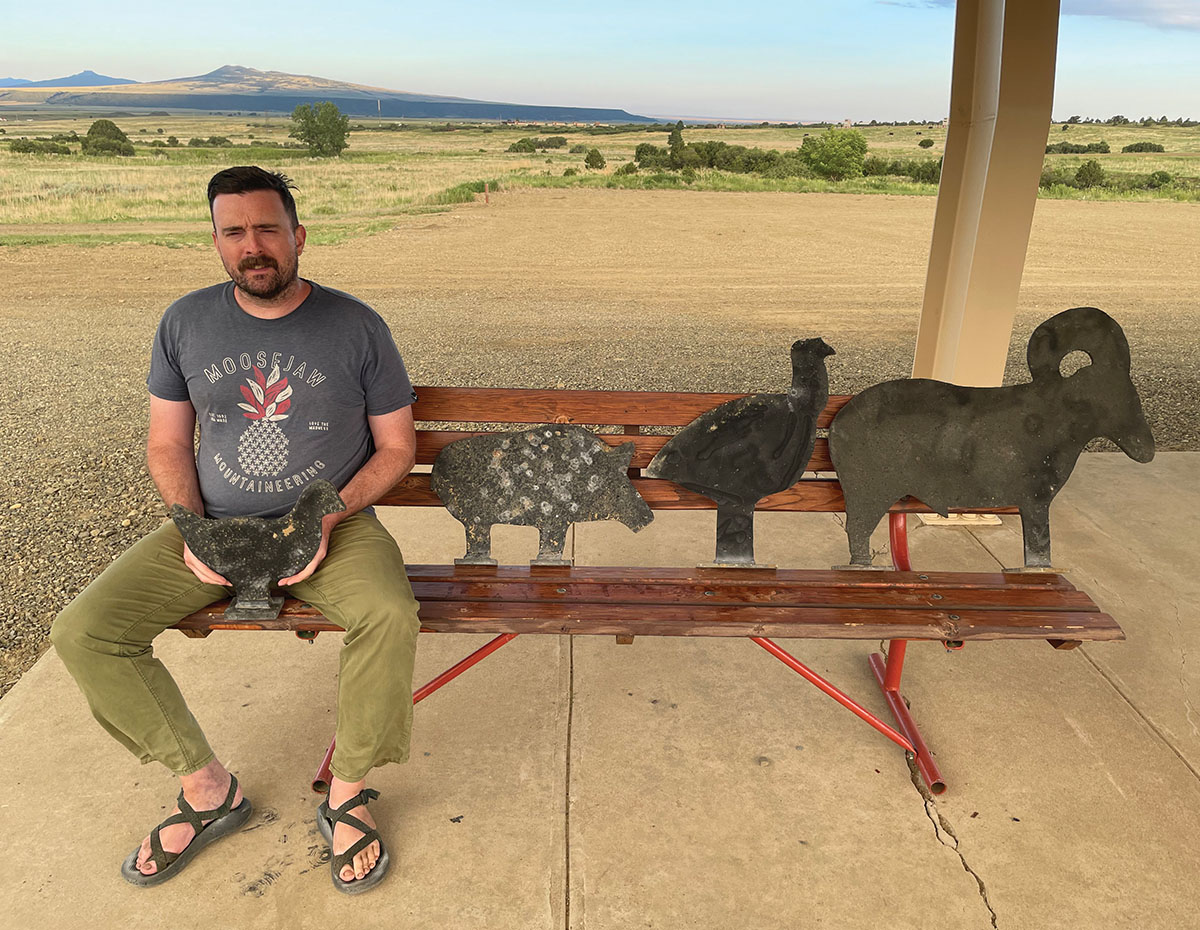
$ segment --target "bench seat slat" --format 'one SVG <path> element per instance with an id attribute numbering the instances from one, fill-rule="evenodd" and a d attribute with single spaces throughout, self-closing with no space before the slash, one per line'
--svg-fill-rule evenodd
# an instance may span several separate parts
<path id="1" fill-rule="evenodd" d="M 558 422 L 602 425 L 655 426 L 684 426 L 701 414 L 725 402 L 747 396 L 741 393 L 644 392 L 444 387 L 417 386 L 419 400 L 412 409 L 417 422 L 542 423 Z M 818 427 L 827 427 L 835 414 L 850 399 L 849 395 L 831 395 L 818 420 Z"/>
<path id="2" fill-rule="evenodd" d="M 897 589 L 877 588 L 848 591 L 838 587 L 773 588 L 769 586 L 727 586 L 708 588 L 702 585 L 653 585 L 649 586 L 592 584 L 576 585 L 554 582 L 515 582 L 510 584 L 446 582 L 414 582 L 413 589 L 418 601 L 491 601 L 510 602 L 541 601 L 556 604 L 596 603 L 651 607 L 678 605 L 702 609 L 715 605 L 743 604 L 802 609 L 819 606 L 870 609 L 896 609 L 927 608 L 948 611 L 963 609 L 1020 609 L 1086 612 L 1099 610 L 1084 592 L 1029 588 L 1024 590 L 962 589 L 945 594 L 924 589 L 903 588 Z"/>
<path id="3" fill-rule="evenodd" d="M 1110 616 L 1098 612 L 973 610 L 953 611 L 958 619 L 950 620 L 947 611 L 920 609 L 791 608 L 715 605 L 699 610 L 691 606 L 656 606 L 650 615 L 639 605 L 574 604 L 535 602 L 479 602 L 425 601 L 420 610 L 422 629 L 439 632 L 478 633 L 535 633 L 808 638 L 974 640 L 1005 639 L 1103 641 L 1124 639 L 1124 634 Z M 340 630 L 312 608 L 295 602 L 278 620 L 259 623 L 226 623 L 219 619 L 201 620 L 195 614 L 178 625 L 181 630 L 212 629 Z"/>
<path id="4" fill-rule="evenodd" d="M 928 588 L 935 591 L 958 588 L 993 588 L 1010 590 L 1031 587 L 1076 590 L 1066 577 L 1054 572 L 1017 573 L 989 572 L 913 572 L 887 571 L 869 572 L 820 569 L 721 569 L 689 567 L 553 566 L 507 565 L 489 566 L 433 564 L 410 564 L 405 571 L 414 584 L 423 581 L 514 581 L 526 580 L 567 581 L 572 584 L 608 584 L 633 582 L 637 584 L 701 584 L 713 586 L 840 586 L 858 588 Z"/>

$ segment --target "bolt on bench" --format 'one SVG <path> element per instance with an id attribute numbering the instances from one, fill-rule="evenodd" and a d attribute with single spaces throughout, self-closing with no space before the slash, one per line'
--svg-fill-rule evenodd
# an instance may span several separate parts
<path id="1" fill-rule="evenodd" d="M 638 635 L 747 637 L 904 749 L 932 793 L 945 791 L 945 783 L 899 690 L 908 641 L 933 639 L 954 650 L 971 640 L 1044 639 L 1057 649 L 1072 649 L 1082 641 L 1124 640 L 1123 630 L 1086 595 L 1057 573 L 914 572 L 909 563 L 905 516 L 931 510 L 908 498 L 892 507 L 888 518 L 894 571 L 502 565 L 408 565 L 408 575 L 419 604 L 422 632 L 494 633 L 496 638 L 413 693 L 417 703 L 521 633 L 609 634 L 628 644 Z M 671 437 L 663 429 L 685 426 L 702 413 L 742 394 L 421 387 L 414 413 L 418 423 L 416 463 L 428 467 L 447 444 L 488 428 L 548 423 L 579 424 L 605 428 L 600 437 L 612 446 L 632 441 L 637 445 L 629 469 L 632 483 L 653 510 L 715 509 L 713 501 L 663 479 L 641 477 L 641 471 Z M 867 657 L 896 725 L 885 722 L 776 644 L 774 638 L 889 640 L 887 652 Z M 845 505 L 825 439 L 819 438 L 804 477 L 788 490 L 760 500 L 757 510 L 843 513 Z M 276 621 L 231 623 L 221 616 L 227 602 L 217 602 L 176 625 L 188 637 L 205 637 L 214 630 L 287 629 L 310 641 L 321 631 L 341 631 L 311 606 L 290 598 Z M 425 473 L 410 474 L 377 503 L 381 506 L 443 506 Z M 831 396 L 817 424 L 825 429 L 851 396 Z M 314 791 L 327 789 L 332 744 L 314 781 Z M 959 512 L 1016 513 L 1014 507 Z M 464 432 L 462 424 L 482 427 Z"/>

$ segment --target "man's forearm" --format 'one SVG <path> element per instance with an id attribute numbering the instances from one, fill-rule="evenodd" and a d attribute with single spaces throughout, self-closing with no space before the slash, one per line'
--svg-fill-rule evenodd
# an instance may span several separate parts
<path id="1" fill-rule="evenodd" d="M 339 493 L 347 507 L 345 512 L 333 515 L 338 521 L 374 503 L 411 471 L 414 463 L 414 455 L 412 449 L 388 448 L 377 450 Z"/>
<path id="2" fill-rule="evenodd" d="M 194 451 L 189 447 L 170 445 L 157 445 L 147 447 L 147 461 L 148 469 L 167 508 L 177 503 L 197 514 L 204 514 L 203 500 L 200 493 Z"/>

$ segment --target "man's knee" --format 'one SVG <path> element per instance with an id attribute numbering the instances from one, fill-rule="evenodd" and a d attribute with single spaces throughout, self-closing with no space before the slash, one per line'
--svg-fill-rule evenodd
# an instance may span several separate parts
<path id="1" fill-rule="evenodd" d="M 348 632 L 350 637 L 357 638 L 362 636 L 399 645 L 408 646 L 415 642 L 420 626 L 417 603 L 410 593 L 406 591 L 385 600 L 381 600 L 371 605 L 352 620 Z"/>
<path id="2" fill-rule="evenodd" d="M 88 632 L 88 623 L 89 613 L 86 609 L 86 604 L 80 604 L 85 599 L 82 594 L 64 608 L 56 617 L 50 630 L 49 639 L 62 660 L 68 664 L 76 657 L 87 650 L 87 644 L 90 638 Z"/>

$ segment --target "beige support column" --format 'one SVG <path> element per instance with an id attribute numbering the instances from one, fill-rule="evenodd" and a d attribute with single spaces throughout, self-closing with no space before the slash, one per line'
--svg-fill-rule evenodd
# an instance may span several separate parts
<path id="1" fill-rule="evenodd" d="M 1003 376 L 1051 116 L 1060 0 L 958 0 L 949 125 L 913 371 L 913 377 L 928 377 L 965 385 L 999 386 Z"/>

